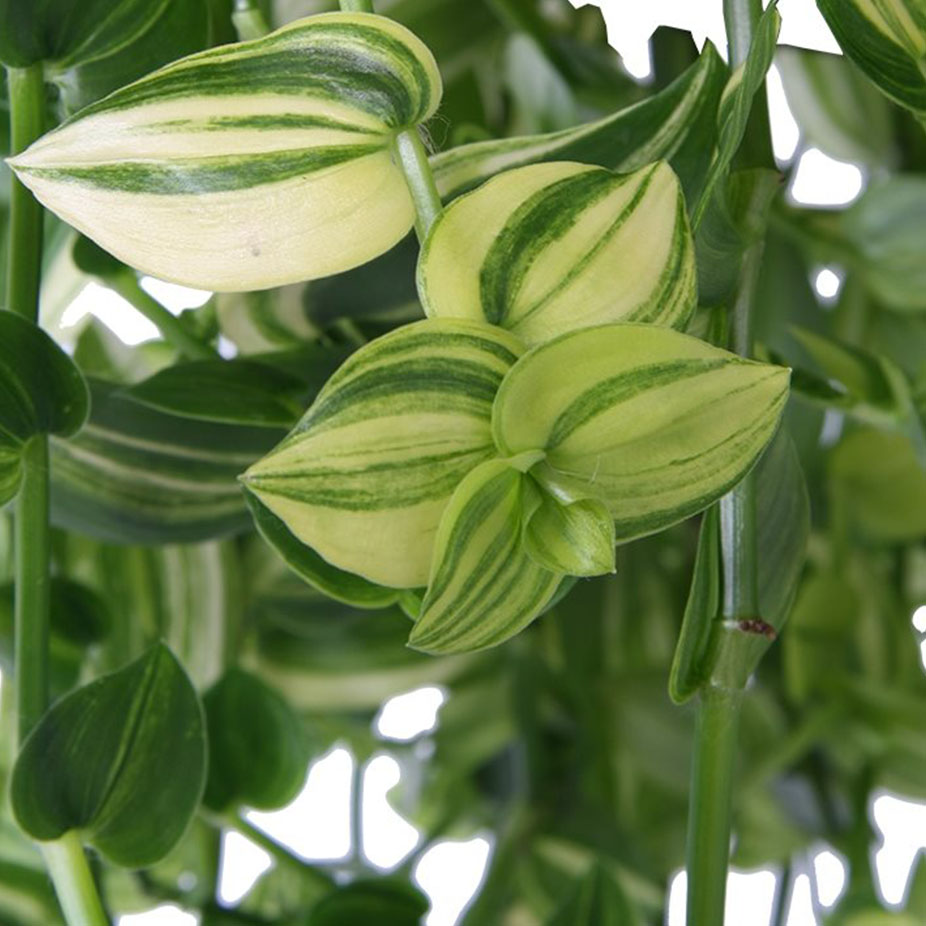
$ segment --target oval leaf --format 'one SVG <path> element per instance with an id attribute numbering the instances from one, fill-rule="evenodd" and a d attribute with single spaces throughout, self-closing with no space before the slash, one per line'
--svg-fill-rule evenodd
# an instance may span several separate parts
<path id="1" fill-rule="evenodd" d="M 0 315 L 0 505 L 16 495 L 20 479 L 20 454 L 23 444 L 37 434 L 73 435 L 82 427 L 89 410 L 89 398 L 87 386 L 80 372 L 71 359 L 48 335 L 33 323 L 10 311 L 2 311 Z"/>
<path id="2" fill-rule="evenodd" d="M 307 738 L 298 717 L 280 695 L 255 676 L 239 668 L 232 668 L 203 697 L 209 743 L 209 769 L 203 801 L 211 810 L 222 811 L 243 805 L 264 810 L 276 809 L 286 804 L 296 796 L 304 784 L 309 755 Z"/>
<path id="3" fill-rule="evenodd" d="M 296 428 L 276 449 L 253 465 L 241 479 L 290 531 L 334 566 L 392 588 L 416 588 L 426 584 L 437 525 L 453 490 L 472 468 L 494 454 L 490 427 L 491 405 L 502 378 L 519 353 L 519 344 L 503 331 L 492 326 L 453 320 L 428 320 L 404 327 L 361 348 L 337 371 Z"/>
<path id="4" fill-rule="evenodd" d="M 411 647 L 433 653 L 450 653 L 481 649 L 497 645 L 522 630 L 544 610 L 555 594 L 563 576 L 538 565 L 521 544 L 524 503 L 523 482 L 528 478 L 503 460 L 487 460 L 460 483 L 444 513 L 436 537 L 431 575 L 421 613 L 408 640 Z"/>
<path id="5" fill-rule="evenodd" d="M 160 643 L 126 668 L 84 686 L 53 705 L 25 741 L 14 766 L 11 784 L 11 804 L 18 823 L 34 840 L 51 841 L 75 830 L 111 862 L 126 867 L 145 867 L 164 857 L 183 835 L 201 797 L 205 779 L 206 749 L 201 705 L 188 678 L 169 650 Z"/>
<path id="6" fill-rule="evenodd" d="M 416 888 L 404 881 L 396 879 L 361 879 L 340 888 L 317 903 L 312 909 L 307 921 L 307 926 L 343 926 L 347 924 L 374 923 L 378 926 L 418 926 L 429 909 L 429 902 Z"/>
<path id="7" fill-rule="evenodd" d="M 615 517 L 618 542 L 657 531 L 706 507 L 746 474 L 774 432 L 788 392 L 788 370 L 748 361 L 677 332 L 649 325 L 618 324 L 591 328 L 568 334 L 528 352 L 512 369 L 501 386 L 493 412 L 493 430 L 500 452 L 513 455 L 535 449 L 547 455 L 531 472 L 547 490 L 565 500 L 599 499 Z"/>
<path id="8" fill-rule="evenodd" d="M 455 202 L 438 217 L 422 250 L 418 272 L 419 295 L 428 316 L 469 318 L 503 326 L 531 346 L 576 328 L 625 320 L 684 327 L 696 301 L 693 245 L 679 181 L 669 166 L 660 162 L 626 175 L 578 163 L 554 162 L 507 171 Z"/>
<path id="9" fill-rule="evenodd" d="M 164 279 L 217 291 L 254 290 L 329 275 L 366 262 L 396 244 L 411 228 L 414 210 L 406 182 L 389 151 L 395 134 L 428 118 L 438 106 L 441 81 L 431 53 L 410 31 L 390 20 L 367 13 L 331 13 L 300 20 L 264 38 L 207 51 L 176 62 L 96 103 L 10 161 L 20 178 L 46 206 L 129 265 Z"/>

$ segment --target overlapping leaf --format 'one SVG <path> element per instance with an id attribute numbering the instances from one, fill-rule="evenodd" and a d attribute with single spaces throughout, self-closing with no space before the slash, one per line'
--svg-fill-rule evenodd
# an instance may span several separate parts
<path id="1" fill-rule="evenodd" d="M 141 658 L 120 671 L 97 680 L 65 697 L 49 710 L 24 743 L 11 776 L 11 802 L 18 824 L 34 839 L 50 842 L 74 830 L 117 866 L 142 867 L 161 859 L 182 836 L 200 799 L 205 781 L 206 761 L 202 708 L 181 666 L 165 646 L 157 645 Z"/>
<path id="2" fill-rule="evenodd" d="M 500 389 L 493 412 L 493 432 L 501 453 L 516 455 L 533 449 L 545 452 L 545 459 L 533 467 L 532 474 L 547 491 L 565 500 L 596 499 L 605 503 L 615 520 L 617 541 L 654 532 L 707 506 L 744 475 L 774 433 L 788 390 L 787 370 L 747 361 L 675 331 L 647 325 L 620 324 L 583 329 L 529 351 L 513 368 Z"/>
<path id="3" fill-rule="evenodd" d="M 44 137 L 11 162 L 18 175 L 44 204 L 130 266 L 166 279 L 220 291 L 253 290 L 326 275 L 366 262 L 398 242 L 411 228 L 414 211 L 406 183 L 389 150 L 395 134 L 428 118 L 440 100 L 440 78 L 430 51 L 403 26 L 369 13 L 332 13 L 303 19 L 261 39 L 191 55 L 111 95 Z"/>
<path id="4" fill-rule="evenodd" d="M 277 448 L 249 468 L 242 480 L 300 541 L 309 545 L 333 566 L 393 588 L 417 588 L 427 582 L 435 533 L 441 514 L 456 486 L 471 469 L 494 454 L 490 429 L 491 405 L 502 378 L 521 350 L 517 341 L 497 327 L 458 320 L 427 320 L 400 329 L 358 350 L 331 379 L 300 423 Z"/>
<path id="5" fill-rule="evenodd" d="M 696 301 L 693 246 L 682 192 L 674 172 L 662 161 L 625 175 L 573 162 L 550 162 L 507 171 L 451 204 L 435 223 L 422 250 L 418 272 L 419 294 L 428 316 L 484 320 L 507 329 L 531 346 L 576 328 L 616 321 L 638 321 L 683 327 Z"/>

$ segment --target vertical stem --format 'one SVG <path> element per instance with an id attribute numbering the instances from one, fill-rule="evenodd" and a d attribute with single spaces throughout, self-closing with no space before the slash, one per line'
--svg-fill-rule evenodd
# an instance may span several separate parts
<path id="1" fill-rule="evenodd" d="M 56 890 L 66 921 L 71 926 L 109 926 L 109 921 L 104 911 L 79 838 L 75 832 L 71 831 L 56 841 L 41 844 L 42 853 Z"/>
<path id="2" fill-rule="evenodd" d="M 231 16 L 232 22 L 238 36 L 239 41 L 253 40 L 267 35 L 270 30 L 262 12 L 254 0 L 236 0 Z"/>
<path id="3" fill-rule="evenodd" d="M 442 205 L 430 166 L 425 148 L 416 126 L 400 133 L 395 140 L 395 150 L 400 165 L 405 175 L 417 215 L 415 226 L 419 241 L 423 241 L 433 223 L 442 210 Z"/>
<path id="4" fill-rule="evenodd" d="M 728 57 L 731 70 L 736 68 L 745 61 L 749 51 L 755 24 L 762 13 L 762 5 L 761 0 L 724 0 L 723 7 L 726 34 L 728 39 Z"/>
<path id="5" fill-rule="evenodd" d="M 723 926 L 726 882 L 731 830 L 732 797 L 739 717 L 743 694 L 742 690 L 707 686 L 702 693 L 696 728 L 689 811 L 687 849 L 687 921 L 690 926 Z"/>
<path id="6" fill-rule="evenodd" d="M 175 316 L 142 288 L 133 271 L 125 270 L 104 279 L 105 284 L 120 295 L 157 327 L 164 339 L 189 359 L 217 359 L 217 354 L 213 349 L 188 330 L 181 320 Z"/>
<path id="7" fill-rule="evenodd" d="M 789 912 L 793 871 L 790 860 L 784 866 L 777 881 L 770 926 L 785 926 Z"/>
<path id="8" fill-rule="evenodd" d="M 42 208 L 30 191 L 13 176 L 11 186 L 9 229 L 9 257 L 5 307 L 31 320 L 37 320 L 42 242 Z M 11 154 L 17 154 L 26 148 L 43 133 L 45 96 L 42 66 L 38 64 L 25 68 L 9 68 L 7 73 L 10 108 L 11 142 Z"/>
<path id="9" fill-rule="evenodd" d="M 49 586 L 48 563 L 50 548 L 48 513 L 48 443 L 44 434 L 31 439 L 23 448 L 21 463 L 23 476 L 17 503 L 15 522 L 15 584 L 14 627 L 15 676 L 17 695 L 18 733 L 20 743 L 45 712 L 49 695 L 48 671 L 49 627 Z"/>
<path id="10" fill-rule="evenodd" d="M 353 760 L 351 789 L 350 827 L 351 843 L 351 855 L 354 861 L 358 866 L 362 866 L 364 862 L 363 847 L 363 795 L 364 765 L 357 756 Z"/>
<path id="11" fill-rule="evenodd" d="M 339 5 L 341 10 L 345 12 L 360 12 L 373 13 L 374 9 L 372 0 L 340 0 Z"/>

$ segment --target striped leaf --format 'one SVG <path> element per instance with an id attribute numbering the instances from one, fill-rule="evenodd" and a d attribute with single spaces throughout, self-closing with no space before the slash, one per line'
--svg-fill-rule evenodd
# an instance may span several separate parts
<path id="1" fill-rule="evenodd" d="M 527 626 L 551 601 L 563 576 L 538 565 L 522 546 L 521 538 L 524 515 L 524 485 L 528 477 L 502 460 L 488 460 L 468 475 L 460 484 L 445 511 L 435 540 L 433 565 L 422 611 L 410 635 L 409 644 L 417 649 L 434 653 L 450 653 L 483 649 L 503 642 Z"/>
<path id="2" fill-rule="evenodd" d="M 709 154 L 713 141 L 715 111 L 726 76 L 726 67 L 713 47 L 708 43 L 698 61 L 666 88 L 648 99 L 591 123 L 551 133 L 483 141 L 458 147 L 433 156 L 432 163 L 438 188 L 445 200 L 472 189 L 501 171 L 542 161 L 570 160 L 599 165 L 621 172 L 630 172 L 659 159 L 669 160 L 679 173 L 688 196 L 694 195 L 700 187 L 706 169 L 705 150 Z"/>
<path id="3" fill-rule="evenodd" d="M 529 477 L 524 488 L 529 493 L 536 493 L 536 509 L 527 517 L 523 537 L 524 548 L 535 562 L 552 571 L 575 576 L 593 576 L 615 571 L 615 535 L 613 519 L 605 506 L 595 500 L 587 500 L 564 504 L 543 491 Z"/>
<path id="4" fill-rule="evenodd" d="M 92 410 L 90 419 L 79 435 L 69 440 L 51 438 L 52 519 L 57 526 L 117 543 L 175 543 L 205 540 L 238 532 L 248 527 L 249 520 L 237 477 L 243 468 L 271 447 L 282 432 L 258 427 L 205 422 L 157 411 L 131 400 L 110 384 L 91 382 Z"/>
<path id="5" fill-rule="evenodd" d="M 618 324 L 580 330 L 529 351 L 511 370 L 499 391 L 493 412 L 493 431 L 500 452 L 513 455 L 533 450 L 544 451 L 547 457 L 530 471 L 542 486 L 563 501 L 596 499 L 606 504 L 616 522 L 616 539 L 622 541 L 657 531 L 706 507 L 746 474 L 774 432 L 788 392 L 788 370 L 748 361 L 678 332 L 650 325 Z"/>
<path id="6" fill-rule="evenodd" d="M 926 7 L 921 0 L 817 0 L 817 4 L 843 50 L 889 98 L 911 110 L 921 118 L 926 118 Z"/>
<path id="7" fill-rule="evenodd" d="M 254 290 L 327 275 L 364 263 L 397 243 L 411 228 L 414 210 L 403 175 L 390 154 L 394 135 L 432 115 L 440 99 L 440 78 L 429 50 L 403 26 L 368 13 L 333 13 L 302 19 L 266 37 L 188 56 L 92 105 L 10 161 L 22 181 L 52 210 L 126 263 L 164 279 L 218 291 Z"/>
<path id="8" fill-rule="evenodd" d="M 503 377 L 520 352 L 518 341 L 497 327 L 459 320 L 427 320 L 398 329 L 358 350 L 333 376 L 299 424 L 281 444 L 247 471 L 242 481 L 296 538 L 314 549 L 330 564 L 381 585 L 397 588 L 415 588 L 426 584 L 434 539 L 441 515 L 454 489 L 469 471 L 494 454 L 490 425 L 492 402 Z"/>
<path id="9" fill-rule="evenodd" d="M 625 175 L 578 163 L 550 162 L 507 171 L 451 204 L 436 221 L 420 255 L 418 277 L 420 298 L 428 316 L 470 318 L 505 327 L 528 345 L 538 344 L 575 328 L 629 319 L 683 328 L 696 302 L 694 251 L 682 193 L 677 177 L 663 161 Z"/>

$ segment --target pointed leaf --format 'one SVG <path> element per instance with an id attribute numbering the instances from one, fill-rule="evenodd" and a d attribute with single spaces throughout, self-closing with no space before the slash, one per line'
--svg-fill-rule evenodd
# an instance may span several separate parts
<path id="1" fill-rule="evenodd" d="M 0 316 L 0 505 L 16 495 L 20 480 L 20 454 L 24 443 L 37 434 L 73 435 L 82 427 L 89 410 L 89 397 L 86 383 L 71 359 L 47 334 L 34 324 L 11 311 L 1 311 Z"/>
<path id="2" fill-rule="evenodd" d="M 426 584 L 437 525 L 453 490 L 471 469 L 494 454 L 490 428 L 491 403 L 505 373 L 521 351 L 517 341 L 497 327 L 455 320 L 425 320 L 399 329 L 362 347 L 340 368 L 290 435 L 273 451 L 253 465 L 242 478 L 247 487 L 301 540 L 334 566 L 388 587 L 415 588 Z"/>
<path id="3" fill-rule="evenodd" d="M 526 627 L 549 604 L 563 576 L 539 566 L 522 547 L 523 485 L 526 476 L 502 460 L 489 460 L 470 473 L 458 486 L 443 515 L 435 542 L 433 564 L 422 611 L 409 637 L 410 646 L 432 653 L 462 652 L 496 646 Z"/>
<path id="4" fill-rule="evenodd" d="M 514 366 L 501 386 L 493 411 L 493 432 L 500 451 L 511 456 L 531 450 L 544 451 L 547 459 L 533 467 L 532 474 L 546 489 L 566 500 L 597 499 L 606 504 L 616 522 L 616 538 L 621 541 L 659 530 L 708 506 L 747 473 L 775 431 L 788 391 L 788 370 L 745 360 L 678 332 L 650 325 L 618 324 L 580 330 L 531 350 Z"/>
<path id="5" fill-rule="evenodd" d="M 523 539 L 525 550 L 536 563 L 551 571 L 574 576 L 595 576 L 615 571 L 615 536 L 613 519 L 605 506 L 594 500 L 578 501 L 566 505 L 538 488 L 532 490 L 533 480 L 529 479 L 525 486 L 525 491 L 535 491 L 539 497 L 537 509 L 527 518 Z"/>
<path id="6" fill-rule="evenodd" d="M 428 316 L 468 318 L 500 325 L 531 346 L 579 327 L 618 321 L 643 321 L 683 328 L 696 302 L 693 246 L 682 192 L 674 172 L 662 161 L 626 175 L 571 162 L 553 162 L 509 170 L 451 204 L 436 221 L 422 250 L 417 279 L 422 303 Z"/>
<path id="7" fill-rule="evenodd" d="M 705 150 L 709 151 L 711 142 L 705 145 L 700 128 L 707 122 L 713 135 L 714 115 L 725 75 L 725 66 L 713 46 L 708 44 L 700 58 L 668 87 L 648 99 L 591 123 L 547 134 L 483 141 L 455 148 L 435 156 L 432 161 L 438 187 L 445 200 L 471 189 L 501 171 L 542 161 L 564 160 L 595 164 L 620 172 L 630 172 L 659 159 L 669 160 L 676 167 L 687 192 L 700 186 L 707 165 L 703 163 Z"/>
<path id="8" fill-rule="evenodd" d="M 926 12 L 920 0 L 817 0 L 818 6 L 844 52 L 891 99 L 921 116 L 926 115 Z"/>
<path id="9" fill-rule="evenodd" d="M 303 787 L 309 758 L 307 737 L 299 718 L 282 696 L 255 676 L 239 668 L 232 668 L 203 697 L 208 736 L 209 768 L 203 802 L 217 812 L 244 806 L 271 811 L 290 802 Z"/>
<path id="10" fill-rule="evenodd" d="M 719 613 L 721 577 L 719 519 L 719 510 L 715 505 L 705 512 L 701 524 L 692 580 L 669 678 L 669 695 L 676 704 L 683 704 L 694 695 L 706 680 L 707 672 L 705 664 L 713 623 Z"/>
<path id="11" fill-rule="evenodd" d="M 693 216 L 693 225 L 697 228 L 717 184 L 727 171 L 744 137 L 754 98 L 765 78 L 774 56 L 781 19 L 773 1 L 765 10 L 757 23 L 747 58 L 731 75 L 723 92 L 718 111 L 718 129 L 719 135 L 716 152 Z"/>
<path id="12" fill-rule="evenodd" d="M 606 872 L 602 864 L 596 862 L 579 882 L 569 898 L 547 922 L 546 926 L 640 926 L 640 917 L 617 882 Z"/>
<path id="13" fill-rule="evenodd" d="M 205 741 L 201 706 L 185 672 L 167 648 L 159 644 L 124 669 L 91 682 L 54 704 L 23 744 L 12 773 L 11 802 L 16 821 L 34 840 L 56 840 L 69 831 L 79 830 L 83 839 L 116 865 L 135 868 L 152 864 L 167 854 L 183 834 L 199 802 L 205 779 Z"/>
<path id="14" fill-rule="evenodd" d="M 10 161 L 18 176 L 46 206 L 129 265 L 164 279 L 218 291 L 254 290 L 327 275 L 364 263 L 397 243 L 411 228 L 414 210 L 404 177 L 389 152 L 395 134 L 430 117 L 440 99 L 440 77 L 430 52 L 413 34 L 393 21 L 367 13 L 331 13 L 302 19 L 264 38 L 211 50 L 182 59 L 90 106 Z"/>

